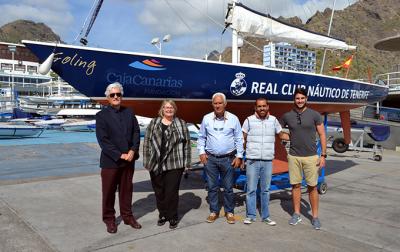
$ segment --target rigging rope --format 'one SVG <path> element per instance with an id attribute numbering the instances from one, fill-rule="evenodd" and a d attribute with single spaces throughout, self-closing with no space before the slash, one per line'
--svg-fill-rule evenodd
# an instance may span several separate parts
<path id="1" fill-rule="evenodd" d="M 207 14 L 203 12 L 196 7 L 186 0 L 183 1 L 185 2 L 189 5 L 194 9 L 198 11 L 201 14 L 206 17 L 219 26 L 223 28 L 225 28 L 224 24 L 222 24 L 217 21 Z"/>
<path id="2" fill-rule="evenodd" d="M 206 17 L 219 26 L 224 29 L 225 29 L 225 25 L 220 23 L 211 17 L 207 14 L 203 12 L 186 0 L 183 1 L 185 2 L 192 7 L 192 8 L 196 10 L 201 14 Z M 242 36 L 243 41 L 256 49 L 261 52 L 263 52 L 264 51 L 250 42 L 248 41 Z M 239 32 L 238 34 L 240 34 Z"/>
<path id="3" fill-rule="evenodd" d="M 168 1 L 169 0 L 164 0 L 169 7 L 171 8 L 181 21 L 189 30 L 190 31 L 192 31 L 193 32 L 191 28 L 190 27 L 181 16 L 178 11 L 173 8 Z"/>

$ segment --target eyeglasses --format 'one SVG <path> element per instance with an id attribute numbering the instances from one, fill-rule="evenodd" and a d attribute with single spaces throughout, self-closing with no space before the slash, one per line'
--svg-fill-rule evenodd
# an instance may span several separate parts
<path id="1" fill-rule="evenodd" d="M 219 125 L 222 126 L 222 127 L 217 128 L 215 124 L 216 120 L 217 119 L 214 119 L 213 126 L 213 130 L 218 132 L 219 131 L 223 131 L 224 129 L 225 124 L 225 120 L 224 118 L 223 125 Z"/>
<path id="2" fill-rule="evenodd" d="M 301 125 L 301 114 L 297 113 L 297 124 Z"/>
<path id="3" fill-rule="evenodd" d="M 116 97 L 120 97 L 123 95 L 120 93 L 112 93 L 108 95 L 110 96 L 108 97 L 114 98 L 116 95 Z"/>

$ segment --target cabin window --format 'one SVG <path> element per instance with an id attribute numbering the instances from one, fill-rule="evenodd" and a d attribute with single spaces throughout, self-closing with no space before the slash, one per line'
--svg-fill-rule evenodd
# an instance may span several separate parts
<path id="1" fill-rule="evenodd" d="M 50 81 L 47 79 L 38 79 L 38 83 L 42 83 Z"/>
<path id="2" fill-rule="evenodd" d="M 29 66 L 28 64 L 27 69 L 27 71 L 30 72 L 37 73 L 37 67 L 35 66 Z"/>
<path id="3" fill-rule="evenodd" d="M 10 80 L 9 76 L 0 76 L 0 81 L 7 82 L 11 81 Z"/>
<path id="4" fill-rule="evenodd" d="M 36 84 L 36 82 L 37 84 L 36 79 L 32 78 L 24 78 L 24 83 L 32 83 Z"/>
<path id="5" fill-rule="evenodd" d="M 17 65 L 15 65 L 15 69 L 16 71 L 20 71 L 25 72 L 25 65 L 19 64 Z"/>
<path id="6" fill-rule="evenodd" d="M 1 63 L 1 70 L 12 70 L 13 66 L 12 64 L 6 63 Z"/>

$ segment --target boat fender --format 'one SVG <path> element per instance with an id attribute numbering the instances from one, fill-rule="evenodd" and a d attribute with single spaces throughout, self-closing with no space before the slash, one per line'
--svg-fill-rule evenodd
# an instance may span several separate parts
<path id="1" fill-rule="evenodd" d="M 55 52 L 51 53 L 47 59 L 39 66 L 38 72 L 43 75 L 44 75 L 48 74 L 51 68 L 53 62 L 54 56 L 55 54 L 53 53 Z"/>

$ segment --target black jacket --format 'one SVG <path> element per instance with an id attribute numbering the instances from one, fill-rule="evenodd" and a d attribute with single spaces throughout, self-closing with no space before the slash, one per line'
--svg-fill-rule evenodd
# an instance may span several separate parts
<path id="1" fill-rule="evenodd" d="M 96 114 L 96 137 L 101 148 L 100 165 L 101 168 L 116 168 L 126 166 L 128 162 L 119 158 L 124 153 L 128 153 L 129 149 L 135 151 L 135 159 L 137 159 L 139 154 L 140 136 L 140 130 L 138 122 L 132 110 L 128 108 L 121 107 L 118 111 L 110 106 L 109 105 Z M 132 162 L 132 168 L 134 163 Z"/>

